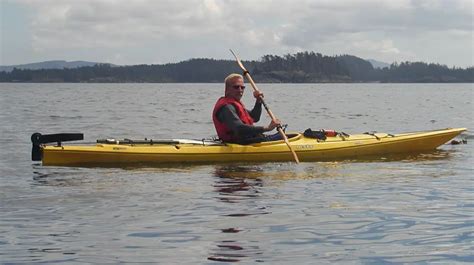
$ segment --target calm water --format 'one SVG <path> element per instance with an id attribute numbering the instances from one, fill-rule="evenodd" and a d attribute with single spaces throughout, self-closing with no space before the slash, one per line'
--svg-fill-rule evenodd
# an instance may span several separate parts
<path id="1" fill-rule="evenodd" d="M 83 132 L 87 141 L 110 137 L 121 138 L 207 138 L 215 134 L 210 115 L 215 100 L 222 92 L 222 84 L 0 84 L 0 124 L 0 264 L 60 263 L 75 264 L 100 263 L 222 264 L 228 262 L 282 264 L 331 264 L 434 263 L 449 264 L 474 262 L 473 105 L 473 84 L 284 84 L 260 85 L 273 112 L 294 131 L 323 128 L 340 130 L 349 133 L 376 131 L 392 133 L 451 127 L 467 127 L 469 131 L 461 136 L 469 141 L 464 145 L 445 145 L 433 153 L 408 157 L 393 161 L 350 161 L 334 163 L 273 163 L 206 165 L 187 165 L 153 168 L 77 168 L 45 167 L 30 161 L 30 137 L 31 133 Z M 243 101 L 252 106 L 251 94 L 248 90 Z M 261 124 L 267 124 L 270 120 L 263 114 Z"/>

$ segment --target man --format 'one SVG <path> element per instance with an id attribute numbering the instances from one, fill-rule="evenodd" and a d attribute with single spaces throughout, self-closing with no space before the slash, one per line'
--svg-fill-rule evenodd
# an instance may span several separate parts
<path id="1" fill-rule="evenodd" d="M 254 91 L 254 96 L 256 100 L 254 107 L 251 111 L 247 110 L 241 101 L 245 88 L 243 76 L 239 74 L 231 74 L 225 78 L 225 96 L 218 99 L 213 110 L 213 120 L 218 136 L 222 141 L 227 142 L 245 144 L 265 141 L 268 140 L 263 134 L 263 132 L 271 131 L 281 124 L 279 120 L 273 121 L 272 120 L 268 126 L 253 126 L 254 122 L 258 122 L 260 118 L 262 109 L 262 103 L 260 99 L 264 97 L 261 92 Z"/>

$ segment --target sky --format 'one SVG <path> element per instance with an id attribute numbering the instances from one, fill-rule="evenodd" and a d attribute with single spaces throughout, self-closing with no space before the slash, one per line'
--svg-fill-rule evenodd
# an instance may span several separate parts
<path id="1" fill-rule="evenodd" d="M 52 60 L 78 60 L 126 65 L 171 63 L 196 58 L 234 59 L 228 49 L 233 49 L 243 60 L 258 60 L 264 55 L 270 54 L 277 55 L 293 54 L 302 51 L 315 51 L 329 56 L 347 54 L 388 63 L 410 61 L 419 61 L 444 64 L 450 67 L 468 67 L 474 65 L 474 39 L 473 28 L 474 0 L 271 0 L 88 0 L 0 0 L 1 17 L 0 22 L 0 65 L 13 65 Z"/>

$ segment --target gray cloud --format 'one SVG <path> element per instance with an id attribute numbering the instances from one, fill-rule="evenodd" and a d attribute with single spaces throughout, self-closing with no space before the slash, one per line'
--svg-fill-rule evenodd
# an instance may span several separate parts
<path id="1" fill-rule="evenodd" d="M 389 1 L 371 0 L 335 1 L 323 0 L 319 1 L 299 0 L 290 1 L 248 0 L 184 0 L 180 1 L 124 0 L 109 1 L 103 0 L 44 0 L 40 1 L 22 0 L 22 4 L 30 8 L 32 15 L 30 23 L 34 53 L 44 59 L 54 54 L 63 56 L 67 59 L 84 59 L 124 64 L 173 62 L 195 57 L 231 58 L 227 48 L 234 48 L 246 59 L 255 59 L 264 54 L 283 54 L 306 50 L 310 50 L 330 55 L 346 53 L 391 62 L 395 61 L 416 60 L 462 66 L 473 65 L 473 29 L 472 0 L 450 0 L 415 1 L 405 0 Z"/>

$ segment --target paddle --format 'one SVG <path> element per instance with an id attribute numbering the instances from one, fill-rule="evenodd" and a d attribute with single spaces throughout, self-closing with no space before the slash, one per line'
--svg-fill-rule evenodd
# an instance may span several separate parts
<path id="1" fill-rule="evenodd" d="M 243 71 L 244 76 L 246 76 L 250 83 L 252 87 L 255 91 L 259 92 L 259 90 L 256 85 L 249 73 L 243 65 L 242 63 L 235 53 L 230 48 L 230 52 L 232 53 L 236 60 L 238 64 Z M 290 150 L 293 156 L 296 163 L 300 163 L 297 155 L 291 146 L 286 135 L 283 131 L 282 127 L 278 125 L 277 129 L 280 134 L 288 147 Z M 263 99 L 264 98 L 260 98 L 260 100 L 273 122 L 276 122 L 276 118 Z"/>

